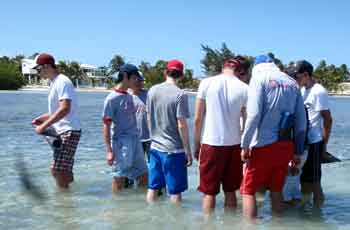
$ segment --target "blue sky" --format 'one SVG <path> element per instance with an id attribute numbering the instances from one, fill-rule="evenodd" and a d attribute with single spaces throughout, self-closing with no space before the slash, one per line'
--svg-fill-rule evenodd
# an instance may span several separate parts
<path id="1" fill-rule="evenodd" d="M 168 1 L 154 0 L 130 0 L 126 1 L 114 0 L 85 1 L 79 0 L 62 0 L 58 1 L 40 0 L 24 1 L 13 0 L 1 2 L 0 10 L 0 55 L 12 56 L 18 54 L 30 55 L 36 52 L 50 52 L 59 60 L 76 60 L 80 62 L 99 66 L 107 64 L 114 54 L 121 54 L 129 62 L 137 64 L 142 60 L 153 63 L 157 60 L 176 58 L 183 60 L 187 68 L 193 69 L 196 75 L 202 75 L 200 61 L 203 56 L 200 45 L 206 44 L 213 48 L 220 48 L 225 41 L 229 48 L 237 54 L 257 55 L 268 52 L 272 52 L 286 63 L 292 60 L 305 58 L 316 64 L 322 59 L 337 65 L 344 63 L 350 66 L 350 1 L 344 0 L 327 1 L 323 0 L 272 0 L 268 1 L 258 0 L 243 1 L 237 0 L 186 0 Z"/>

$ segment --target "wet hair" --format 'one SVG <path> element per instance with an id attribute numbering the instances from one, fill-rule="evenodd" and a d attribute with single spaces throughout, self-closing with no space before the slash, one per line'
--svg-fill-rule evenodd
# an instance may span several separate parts
<path id="1" fill-rule="evenodd" d="M 183 76 L 183 72 L 178 70 L 166 70 L 166 72 L 167 76 L 168 76 L 174 79 L 177 79 Z"/>

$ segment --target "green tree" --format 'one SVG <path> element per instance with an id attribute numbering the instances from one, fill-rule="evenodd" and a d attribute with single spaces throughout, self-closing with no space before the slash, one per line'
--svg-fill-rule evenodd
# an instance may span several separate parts
<path id="1" fill-rule="evenodd" d="M 116 55 L 110 60 L 109 64 L 110 72 L 110 74 L 113 74 L 119 71 L 120 67 L 125 64 L 125 62 L 124 58 L 120 55 Z"/>
<path id="2" fill-rule="evenodd" d="M 1 58 L 0 59 L 0 90 L 16 90 L 20 88 L 25 85 L 25 82 L 18 67 L 18 63 L 9 59 L 8 57 L 3 57 Z"/>
<path id="3" fill-rule="evenodd" d="M 319 64 L 315 70 L 313 74 L 313 79 L 317 82 L 321 84 L 330 91 L 334 92 L 342 89 L 340 83 L 341 83 L 345 80 L 348 73 L 346 66 L 347 65 L 342 65 L 339 67 L 334 66 L 336 65 L 330 64 L 332 65 L 327 65 L 326 61 L 322 60 Z"/>
<path id="4" fill-rule="evenodd" d="M 208 76 L 210 76 L 218 74 L 221 72 L 224 62 L 229 59 L 235 57 L 234 53 L 229 49 L 225 43 L 223 43 L 221 49 L 219 50 L 213 49 L 206 45 L 201 45 L 202 50 L 204 53 L 204 57 L 201 61 L 202 69 L 204 70 L 204 74 Z"/>
<path id="5" fill-rule="evenodd" d="M 79 63 L 75 61 L 70 62 L 66 61 L 59 61 L 58 68 L 59 72 L 65 75 L 71 79 L 72 83 L 76 86 L 77 80 L 80 80 L 85 78 L 86 77 L 85 74 L 81 68 Z"/>
<path id="6" fill-rule="evenodd" d="M 274 54 L 270 52 L 270 53 L 267 54 L 280 69 L 282 71 L 284 71 L 285 67 L 281 60 L 277 58 L 276 58 Z"/>

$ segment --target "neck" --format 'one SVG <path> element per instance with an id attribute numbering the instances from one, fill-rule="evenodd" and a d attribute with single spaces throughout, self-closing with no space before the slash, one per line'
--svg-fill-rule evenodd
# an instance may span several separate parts
<path id="1" fill-rule="evenodd" d="M 313 80 L 312 79 L 308 79 L 307 84 L 306 82 L 305 88 L 309 89 L 310 88 L 315 84 Z"/>
<path id="2" fill-rule="evenodd" d="M 234 71 L 232 69 L 224 68 L 222 72 L 224 75 L 232 76 L 236 76 L 234 74 Z"/>
<path id="3" fill-rule="evenodd" d="M 139 95 L 141 93 L 142 89 L 131 89 L 132 93 L 132 94 L 137 95 Z"/>
<path id="4" fill-rule="evenodd" d="M 114 89 L 123 91 L 127 91 L 128 87 L 121 83 L 116 85 L 115 84 Z"/>
<path id="5" fill-rule="evenodd" d="M 56 71 L 55 71 L 50 75 L 49 74 L 48 79 L 52 81 L 53 80 L 60 74 Z"/>
<path id="6" fill-rule="evenodd" d="M 173 78 L 167 76 L 166 79 L 166 83 L 174 84 L 177 85 L 177 81 Z"/>

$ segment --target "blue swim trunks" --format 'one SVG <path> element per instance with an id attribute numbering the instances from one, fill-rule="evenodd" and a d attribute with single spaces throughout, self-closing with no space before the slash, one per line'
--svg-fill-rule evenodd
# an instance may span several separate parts
<path id="1" fill-rule="evenodd" d="M 169 194 L 173 195 L 181 193 L 188 189 L 187 168 L 187 159 L 185 153 L 177 153 L 169 154 L 166 152 L 159 151 L 151 148 L 150 153 L 149 171 L 148 184 L 148 188 L 153 190 L 157 190 L 166 187 Z"/>

